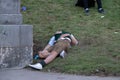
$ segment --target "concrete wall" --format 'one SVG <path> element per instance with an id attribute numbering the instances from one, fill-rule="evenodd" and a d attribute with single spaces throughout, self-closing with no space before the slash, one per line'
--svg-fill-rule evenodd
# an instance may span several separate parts
<path id="1" fill-rule="evenodd" d="M 31 25 L 0 25 L 0 68 L 6 68 L 19 67 L 23 67 L 32 62 L 32 58 L 33 44 L 33 35 L 32 30 L 33 30 Z"/>

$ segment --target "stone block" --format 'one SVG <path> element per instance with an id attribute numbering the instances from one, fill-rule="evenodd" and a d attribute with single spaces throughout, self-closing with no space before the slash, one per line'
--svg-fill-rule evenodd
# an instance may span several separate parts
<path id="1" fill-rule="evenodd" d="M 0 50 L 0 69 L 7 68 L 22 68 L 26 66 L 27 65 L 32 62 L 32 50 L 33 52 L 32 47 L 26 47 L 28 46 L 24 47 L 1 47 Z"/>
<path id="2" fill-rule="evenodd" d="M 19 14 L 20 12 L 20 0 L 0 0 L 0 14 Z"/>
<path id="3" fill-rule="evenodd" d="M 32 30 L 32 25 L 0 25 L 0 47 L 13 47 L 28 46 L 32 46 L 33 44 L 33 37 L 32 33 L 33 35 Z"/>
<path id="4" fill-rule="evenodd" d="M 18 25 L 22 24 L 22 19 L 23 21 L 22 16 L 21 14 L 0 14 L 0 24 L 6 24 L 4 25 L 13 24 L 18 24 Z"/>
<path id="5" fill-rule="evenodd" d="M 33 38 L 32 33 L 33 35 L 32 30 L 32 26 L 31 25 L 27 26 L 29 25 L 23 25 L 25 26 L 20 26 L 20 34 L 21 32 L 20 39 L 20 45 L 23 46 L 32 46 L 34 44 L 30 44 L 33 42 Z"/>
<path id="6" fill-rule="evenodd" d="M 7 68 L 20 67 L 24 67 L 28 64 L 31 63 L 32 59 L 33 47 L 33 38 L 32 25 L 0 25 L 0 69 L 3 68 Z"/>
<path id="7" fill-rule="evenodd" d="M 19 44 L 20 40 L 19 37 L 20 35 L 19 30 L 19 26 L 17 25 L 0 25 L 0 47 L 17 47 L 21 44 Z"/>

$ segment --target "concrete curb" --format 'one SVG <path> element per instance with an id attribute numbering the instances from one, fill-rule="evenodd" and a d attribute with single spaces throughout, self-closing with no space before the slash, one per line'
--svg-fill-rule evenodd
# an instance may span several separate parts
<path id="1" fill-rule="evenodd" d="M 80 76 L 76 75 L 71 75 L 59 73 L 50 73 L 52 72 L 48 73 L 50 72 L 45 72 L 35 71 L 24 69 L 3 69 L 5 70 L 0 70 L 0 80 L 120 80 L 120 77 L 105 77 L 91 76 L 81 76 L 79 75 Z"/>

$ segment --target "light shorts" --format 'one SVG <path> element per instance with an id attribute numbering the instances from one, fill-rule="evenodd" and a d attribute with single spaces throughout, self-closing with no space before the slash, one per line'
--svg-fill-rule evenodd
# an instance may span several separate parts
<path id="1" fill-rule="evenodd" d="M 47 52 L 56 51 L 58 53 L 62 52 L 63 50 L 67 51 L 67 50 L 70 46 L 70 42 L 69 41 L 65 39 L 66 40 L 59 40 L 51 47 L 47 49 L 49 51 Z"/>

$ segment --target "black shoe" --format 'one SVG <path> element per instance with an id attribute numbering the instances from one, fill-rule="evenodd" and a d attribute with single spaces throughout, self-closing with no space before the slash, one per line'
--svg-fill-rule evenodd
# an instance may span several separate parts
<path id="1" fill-rule="evenodd" d="M 103 8 L 99 8 L 98 11 L 100 13 L 104 13 L 104 9 Z"/>
<path id="2" fill-rule="evenodd" d="M 86 15 L 89 15 L 89 9 L 87 8 L 84 10 Z"/>

